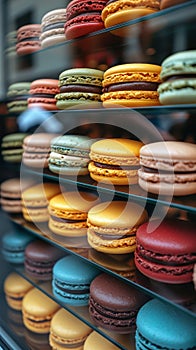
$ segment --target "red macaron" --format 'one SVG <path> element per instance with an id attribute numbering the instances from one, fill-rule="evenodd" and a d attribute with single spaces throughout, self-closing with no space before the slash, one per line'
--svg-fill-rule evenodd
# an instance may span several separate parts
<path id="1" fill-rule="evenodd" d="M 56 102 L 55 95 L 59 93 L 60 91 L 58 85 L 59 82 L 58 79 L 37 79 L 32 82 L 30 86 L 30 95 L 31 95 L 28 99 L 28 107 L 38 107 L 42 108 L 46 110 L 54 110 L 58 109 L 56 106 Z"/>
<path id="2" fill-rule="evenodd" d="M 66 12 L 67 18 L 64 26 L 65 32 L 66 37 L 68 40 L 76 38 L 90 33 L 104 28 L 104 24 L 101 17 L 101 13 L 103 9 L 107 2 L 107 0 L 97 0 L 93 1 L 85 0 L 82 1 L 78 0 L 73 0 L 67 5 Z"/>
<path id="3" fill-rule="evenodd" d="M 189 221 L 165 219 L 161 223 L 157 220 L 150 223 L 155 227 L 149 231 L 150 225 L 146 223 L 140 226 L 136 234 L 136 241 L 135 262 L 136 266 L 141 273 L 155 280 L 168 283 L 174 283 L 178 284 L 192 282 L 193 268 L 196 258 L 196 246 L 195 225 Z"/>

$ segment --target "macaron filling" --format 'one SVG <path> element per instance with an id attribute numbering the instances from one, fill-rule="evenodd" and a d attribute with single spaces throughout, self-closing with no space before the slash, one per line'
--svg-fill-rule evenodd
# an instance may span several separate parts
<path id="1" fill-rule="evenodd" d="M 141 81 L 142 82 L 137 81 L 133 82 L 115 83 L 108 86 L 105 86 L 103 89 L 103 93 L 117 91 L 126 91 L 132 90 L 151 91 L 157 91 L 159 84 L 155 82 Z"/>
<path id="2" fill-rule="evenodd" d="M 115 331 L 118 321 L 118 328 L 121 327 L 123 328 L 126 327 L 135 329 L 136 317 L 138 310 L 123 311 L 113 310 L 106 307 L 104 307 L 94 300 L 92 296 L 90 296 L 89 303 L 89 310 L 94 319 L 98 324 L 103 325 L 103 321 L 104 322 L 104 326 L 108 327 L 108 325 L 111 330 L 113 328 Z"/>

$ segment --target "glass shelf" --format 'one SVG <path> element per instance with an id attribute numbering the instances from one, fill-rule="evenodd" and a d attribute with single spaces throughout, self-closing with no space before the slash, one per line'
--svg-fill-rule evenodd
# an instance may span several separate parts
<path id="1" fill-rule="evenodd" d="M 190 0 L 180 4 L 176 5 L 156 12 L 151 14 L 130 20 L 111 27 L 109 28 L 105 28 L 101 30 L 93 32 L 87 35 L 77 38 L 78 39 L 66 40 L 65 42 L 54 45 L 56 46 L 51 46 L 32 53 L 34 55 L 49 51 L 55 48 L 60 47 L 67 45 L 74 45 L 84 41 L 92 38 L 101 36 L 102 38 L 106 37 L 107 41 L 107 46 L 112 44 L 115 45 L 115 38 L 116 40 L 116 45 L 118 45 L 118 37 L 112 34 L 117 30 L 121 28 L 127 28 L 146 22 L 150 25 L 151 30 L 157 31 L 157 28 L 161 29 L 162 27 L 166 27 L 173 26 L 183 23 L 195 18 L 196 2 L 195 0 Z M 99 44 L 105 45 L 105 40 L 100 40 Z"/>
<path id="2" fill-rule="evenodd" d="M 22 176 L 25 176 L 25 174 L 32 175 L 36 178 L 51 181 L 58 182 L 66 191 L 66 185 L 68 185 L 67 191 L 74 190 L 78 191 L 78 189 L 91 190 L 89 191 L 95 192 L 104 200 L 110 200 L 115 197 L 116 198 L 121 198 L 125 200 L 132 200 L 136 202 L 144 205 L 149 204 L 153 207 L 157 206 L 161 212 L 161 206 L 165 207 L 165 211 L 170 208 L 174 208 L 181 211 L 186 211 L 190 214 L 196 215 L 196 195 L 173 197 L 171 200 L 171 197 L 161 196 L 150 194 L 141 189 L 139 185 L 123 186 L 111 186 L 94 182 L 89 176 L 83 176 L 77 177 L 77 179 L 69 177 L 58 176 L 54 174 L 47 169 L 43 173 L 33 169 L 22 166 Z"/>
<path id="3" fill-rule="evenodd" d="M 121 336 L 111 332 L 109 332 L 101 328 L 94 325 L 91 320 L 89 314 L 88 310 L 88 306 L 76 306 L 78 307 L 71 306 L 57 300 L 56 299 L 53 295 L 51 283 L 51 281 L 46 282 L 42 282 L 37 280 L 35 280 L 28 276 L 23 267 L 19 267 L 15 268 L 16 273 L 17 272 L 31 283 L 38 289 L 60 305 L 61 307 L 66 309 L 69 312 L 78 318 L 100 334 L 116 345 L 118 347 L 123 350 L 131 350 L 135 349 L 134 344 L 134 336 L 135 336 L 134 332 L 130 334 L 122 335 Z"/>
<path id="4" fill-rule="evenodd" d="M 57 241 L 53 237 L 52 233 L 49 229 L 47 223 L 38 224 L 37 226 L 32 223 L 27 222 L 22 216 L 10 216 L 11 222 L 19 228 L 22 227 L 39 239 L 42 239 L 64 251 L 66 253 L 76 255 L 97 267 L 102 271 L 111 274 L 125 282 L 132 285 L 137 289 L 143 292 L 151 298 L 158 298 L 168 303 L 174 304 L 178 308 L 191 315 L 196 317 L 196 295 L 193 284 L 192 282 L 184 284 L 176 285 L 159 282 L 146 277 L 139 272 L 135 266 L 134 261 L 134 254 L 128 254 L 117 256 L 110 254 L 104 254 L 96 251 L 88 245 L 88 243 L 83 241 L 80 243 L 66 239 Z"/>

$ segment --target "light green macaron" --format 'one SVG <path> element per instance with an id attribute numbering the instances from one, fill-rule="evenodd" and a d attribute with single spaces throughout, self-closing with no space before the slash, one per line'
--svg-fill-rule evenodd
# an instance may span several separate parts
<path id="1" fill-rule="evenodd" d="M 103 71 L 97 69 L 85 68 L 72 68 L 74 69 L 69 69 L 62 72 L 59 77 L 59 81 L 60 93 L 55 96 L 57 103 L 56 102 L 58 109 L 64 109 L 75 106 L 79 107 L 85 105 L 95 103 L 101 104 L 102 83 L 103 77 Z"/>

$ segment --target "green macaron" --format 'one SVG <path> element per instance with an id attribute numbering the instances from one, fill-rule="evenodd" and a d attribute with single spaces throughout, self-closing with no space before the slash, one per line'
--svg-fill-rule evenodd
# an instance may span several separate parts
<path id="1" fill-rule="evenodd" d="M 7 106 L 9 113 L 20 113 L 27 109 L 28 106 L 27 99 L 29 96 L 30 82 L 17 82 L 19 83 L 15 83 L 11 84 L 8 88 L 7 95 Z"/>
<path id="2" fill-rule="evenodd" d="M 86 136 L 78 135 L 64 135 L 54 138 L 51 142 L 51 150 L 49 160 L 49 168 L 52 172 L 65 175 L 84 175 L 88 174 L 88 168 L 90 147 L 95 140 L 90 138 Z"/>
<path id="3" fill-rule="evenodd" d="M 23 142 L 24 138 L 28 135 L 25 133 L 12 133 L 14 134 L 9 134 L 4 136 L 2 139 L 2 143 L 1 145 L 2 151 L 1 151 L 4 161 L 9 162 L 21 162 L 22 158 L 23 148 Z"/>
<path id="4" fill-rule="evenodd" d="M 102 84 L 103 76 L 103 71 L 97 69 L 85 68 L 74 68 L 72 69 L 66 70 L 61 73 L 59 77 L 59 81 L 60 93 L 55 96 L 57 101 L 56 105 L 60 109 L 64 109 L 75 106 L 85 105 L 89 104 L 92 105 L 92 103 L 97 104 L 101 103 Z"/>

